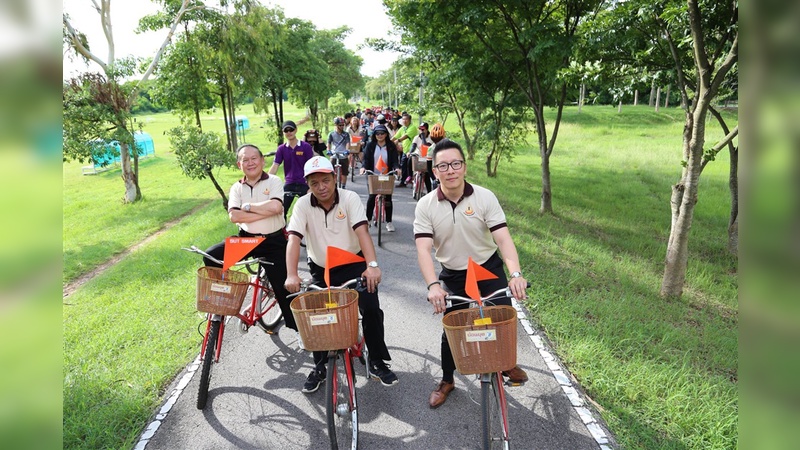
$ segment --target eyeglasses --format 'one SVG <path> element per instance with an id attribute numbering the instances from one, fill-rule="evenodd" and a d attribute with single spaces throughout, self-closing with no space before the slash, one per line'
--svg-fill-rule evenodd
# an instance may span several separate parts
<path id="1" fill-rule="evenodd" d="M 296 129 L 294 128 L 290 128 L 288 127 L 284 129 L 283 130 L 284 133 L 288 133 L 296 131 Z"/>
<path id="2" fill-rule="evenodd" d="M 376 132 L 375 135 L 387 135 L 387 133 L 385 132 Z"/>
<path id="3" fill-rule="evenodd" d="M 449 163 L 441 163 L 434 166 L 439 172 L 444 172 L 448 170 L 448 167 L 454 170 L 460 170 L 464 164 L 464 160 L 457 160 Z"/>

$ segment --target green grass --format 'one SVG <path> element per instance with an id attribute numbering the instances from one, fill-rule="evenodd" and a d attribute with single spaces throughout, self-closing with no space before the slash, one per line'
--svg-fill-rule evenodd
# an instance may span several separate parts
<path id="1" fill-rule="evenodd" d="M 656 114 L 644 108 L 626 107 L 621 115 L 607 108 L 589 108 L 580 113 L 568 108 L 552 160 L 554 216 L 537 214 L 541 184 L 539 161 L 533 148 L 523 150 L 513 164 L 501 165 L 497 178 L 487 179 L 475 163 L 469 172 L 471 180 L 494 190 L 504 205 L 524 268 L 532 283 L 530 309 L 587 393 L 604 408 L 603 416 L 624 448 L 736 448 L 738 431 L 738 317 L 736 260 L 726 254 L 729 195 L 727 189 L 727 152 L 708 166 L 701 179 L 701 190 L 690 241 L 690 261 L 685 293 L 681 300 L 664 300 L 658 296 L 670 223 L 669 208 L 670 188 L 680 175 L 682 115 L 679 110 Z M 722 136 L 709 133 L 708 142 Z"/>
<path id="2" fill-rule="evenodd" d="M 668 234 L 670 187 L 680 176 L 682 113 L 671 108 L 656 114 L 645 108 L 624 107 L 621 115 L 613 107 L 586 107 L 580 115 L 574 108 L 567 109 L 551 163 L 555 215 L 538 215 L 541 184 L 538 150 L 531 145 L 521 150 L 513 163 L 501 162 L 497 178 L 486 179 L 479 161 L 470 162 L 469 180 L 495 190 L 504 206 L 526 274 L 533 284 L 529 309 L 554 343 L 555 349 L 594 400 L 602 406 L 604 418 L 624 448 L 735 448 L 738 443 L 738 344 L 737 261 L 725 253 L 728 200 L 726 153 L 709 165 L 701 180 L 701 189 L 690 240 L 690 262 L 685 295 L 679 300 L 662 300 L 658 295 Z M 196 354 L 200 338 L 195 330 L 200 320 L 193 310 L 193 295 L 184 287 L 193 284 L 197 258 L 177 249 L 188 244 L 208 245 L 233 231 L 233 226 L 222 219 L 217 197 L 208 180 L 192 181 L 181 174 L 157 133 L 178 121 L 166 115 L 153 115 L 147 128 L 156 138 L 157 157 L 143 164 L 142 177 L 143 203 L 121 206 L 122 183 L 113 171 L 96 176 L 81 176 L 79 164 L 64 166 L 64 222 L 65 280 L 73 278 L 197 206 L 200 210 L 64 299 L 64 448 L 129 448 L 159 403 L 170 380 Z M 221 184 L 226 187 L 238 176 L 233 170 L 223 173 Z M 722 135 L 709 133 L 708 144 Z"/>

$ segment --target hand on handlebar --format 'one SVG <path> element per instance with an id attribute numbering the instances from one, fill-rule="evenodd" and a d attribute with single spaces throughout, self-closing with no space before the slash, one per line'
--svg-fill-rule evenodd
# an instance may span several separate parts
<path id="1" fill-rule="evenodd" d="M 527 280 L 523 277 L 518 277 L 516 278 L 510 278 L 508 285 L 511 292 L 516 300 L 522 300 L 527 298 L 526 290 L 528 286 Z"/>
<path id="2" fill-rule="evenodd" d="M 446 304 L 446 300 L 447 292 L 443 289 L 441 285 L 437 283 L 431 286 L 428 292 L 427 296 L 428 300 L 432 305 L 434 309 L 434 314 L 443 313 L 447 308 Z"/>
<path id="3" fill-rule="evenodd" d="M 295 293 L 300 291 L 302 282 L 301 278 L 297 275 L 288 275 L 284 284 L 284 286 L 289 293 Z"/>
<path id="4" fill-rule="evenodd" d="M 381 280 L 381 272 L 379 268 L 375 267 L 368 267 L 361 275 L 366 279 L 366 283 L 367 291 L 371 293 L 375 292 L 376 289 Z"/>

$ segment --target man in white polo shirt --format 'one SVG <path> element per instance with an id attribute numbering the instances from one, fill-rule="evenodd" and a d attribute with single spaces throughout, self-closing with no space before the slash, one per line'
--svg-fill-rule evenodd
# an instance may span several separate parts
<path id="1" fill-rule="evenodd" d="M 285 255 L 287 242 L 285 232 L 285 222 L 283 214 L 283 182 L 278 176 L 271 176 L 264 171 L 264 156 L 257 146 L 250 144 L 244 144 L 237 150 L 237 164 L 244 174 L 242 179 L 234 183 L 229 192 L 228 212 L 230 221 L 239 225 L 239 237 L 264 237 L 263 241 L 244 257 L 264 257 L 273 265 L 263 265 L 273 288 L 284 318 L 285 324 L 288 328 L 297 330 L 293 315 L 289 306 L 290 300 L 285 297 L 289 294 L 284 287 L 286 276 Z M 206 252 L 218 259 L 224 260 L 224 241 L 209 248 Z M 203 262 L 208 266 L 222 267 L 205 257 Z"/>
<path id="2" fill-rule="evenodd" d="M 335 286 L 361 276 L 365 277 L 367 282 L 367 292 L 359 292 L 359 308 L 361 312 L 364 336 L 369 353 L 369 374 L 389 387 L 399 381 L 385 361 L 391 360 L 384 338 L 383 312 L 380 307 L 377 289 L 381 276 L 372 239 L 368 231 L 368 224 L 363 204 L 355 192 L 337 188 L 333 166 L 329 160 L 318 156 L 305 163 L 304 172 L 310 193 L 297 200 L 288 228 L 289 240 L 286 254 L 287 274 L 285 286 L 289 292 L 299 292 L 301 280 L 298 274 L 298 267 L 301 239 L 306 238 L 309 269 L 316 285 L 325 286 L 324 273 L 328 246 L 333 246 L 364 257 L 367 262 L 354 263 L 336 267 L 330 269 L 330 282 Z M 315 367 L 309 375 L 302 389 L 304 393 L 316 392 L 326 375 L 327 352 L 313 352 Z"/>
<path id="3" fill-rule="evenodd" d="M 445 139 L 437 143 L 433 151 L 433 170 L 440 184 L 435 191 L 421 199 L 417 204 L 415 212 L 414 231 L 419 266 L 428 290 L 428 300 L 432 305 L 435 313 L 448 313 L 453 310 L 467 308 L 468 304 L 458 304 L 446 309 L 445 297 L 450 293 L 465 297 L 466 271 L 469 257 L 499 278 L 479 282 L 478 286 L 482 297 L 502 288 L 510 287 L 515 299 L 525 298 L 526 281 L 522 276 L 517 252 L 506 223 L 505 215 L 495 195 L 487 189 L 465 182 L 466 164 L 462 149 L 456 142 Z M 442 332 L 441 353 L 443 375 L 442 380 L 429 398 L 429 407 L 436 408 L 442 405 L 454 387 L 454 377 L 455 365 L 446 335 Z M 524 383 L 529 377 L 519 366 L 502 373 L 513 383 Z M 443 268 L 437 277 L 431 252 L 435 249 L 435 258 Z M 503 268 L 504 261 L 512 275 L 508 282 Z M 504 298 L 494 303 L 511 305 L 511 299 Z"/>

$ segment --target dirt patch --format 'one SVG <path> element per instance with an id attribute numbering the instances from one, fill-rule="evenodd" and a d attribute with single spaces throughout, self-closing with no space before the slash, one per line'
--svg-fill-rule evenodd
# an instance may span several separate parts
<path id="1" fill-rule="evenodd" d="M 202 208 L 206 207 L 210 203 L 206 203 L 197 206 L 183 215 L 177 217 L 166 223 L 157 231 L 143 240 L 133 245 L 128 248 L 97 267 L 91 271 L 64 285 L 63 290 L 63 298 L 67 297 L 87 282 L 97 276 L 101 274 L 127 256 L 155 239 L 185 218 L 193 214 Z"/>

